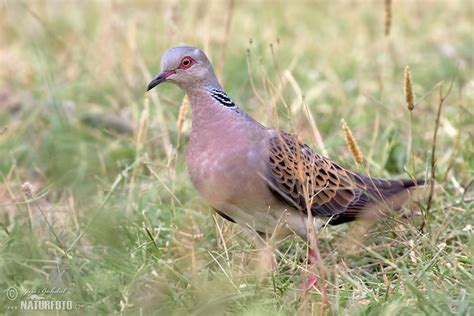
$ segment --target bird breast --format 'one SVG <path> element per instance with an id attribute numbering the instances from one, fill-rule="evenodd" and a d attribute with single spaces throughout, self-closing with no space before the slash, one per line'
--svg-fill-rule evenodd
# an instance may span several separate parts
<path id="1" fill-rule="evenodd" d="M 257 143 L 262 141 L 254 131 L 250 131 L 246 123 L 234 120 L 228 122 L 224 121 L 208 123 L 204 129 L 200 126 L 193 126 L 187 154 L 187 167 L 194 186 L 204 199 L 215 208 L 222 210 L 222 206 L 234 203 L 243 208 L 247 208 L 247 202 L 261 204 L 264 208 L 270 193 L 261 177 L 265 171 L 265 153 Z"/>

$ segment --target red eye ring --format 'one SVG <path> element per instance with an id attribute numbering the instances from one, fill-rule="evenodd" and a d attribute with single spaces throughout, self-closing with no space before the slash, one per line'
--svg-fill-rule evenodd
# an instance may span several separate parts
<path id="1" fill-rule="evenodd" d="M 179 67 L 181 69 L 187 69 L 191 67 L 195 62 L 191 57 L 187 56 L 185 56 L 181 61 Z"/>

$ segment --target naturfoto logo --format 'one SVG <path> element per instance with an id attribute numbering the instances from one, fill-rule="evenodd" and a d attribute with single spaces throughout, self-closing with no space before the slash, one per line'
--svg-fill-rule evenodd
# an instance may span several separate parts
<path id="1" fill-rule="evenodd" d="M 13 302 L 19 298 L 19 303 L 7 306 L 7 310 L 71 310 L 74 308 L 80 308 L 81 304 L 75 304 L 71 301 L 67 300 L 56 300 L 47 296 L 64 294 L 69 290 L 66 288 L 45 288 L 47 287 L 39 288 L 33 288 L 27 289 L 19 293 L 18 289 L 14 287 L 11 287 L 5 291 L 7 299 Z"/>

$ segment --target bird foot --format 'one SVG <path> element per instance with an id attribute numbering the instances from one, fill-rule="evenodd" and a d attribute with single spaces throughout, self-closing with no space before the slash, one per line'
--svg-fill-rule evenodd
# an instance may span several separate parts
<path id="1" fill-rule="evenodd" d="M 304 288 L 305 292 L 309 292 L 311 290 L 316 288 L 317 282 L 317 278 L 314 272 L 310 274 L 308 278 L 304 283 Z"/>

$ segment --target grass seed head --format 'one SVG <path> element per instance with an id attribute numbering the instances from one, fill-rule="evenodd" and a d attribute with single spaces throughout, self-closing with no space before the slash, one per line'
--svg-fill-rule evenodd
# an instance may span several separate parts
<path id="1" fill-rule="evenodd" d="M 392 7 L 391 9 L 392 0 L 385 0 L 384 3 L 384 32 L 385 36 L 388 36 L 390 33 L 391 24 L 392 16 Z"/>
<path id="2" fill-rule="evenodd" d="M 21 187 L 21 189 L 24 195 L 28 197 L 32 197 L 33 195 L 33 187 L 30 182 L 26 181 L 28 182 L 23 183 Z"/>
<path id="3" fill-rule="evenodd" d="M 414 96 L 412 83 L 410 71 L 408 66 L 406 66 L 404 72 L 404 86 L 405 96 L 407 104 L 408 110 L 411 111 L 414 109 L 415 105 L 415 98 Z"/>
<path id="4" fill-rule="evenodd" d="M 341 122 L 343 130 L 346 143 L 355 160 L 358 164 L 362 164 L 363 162 L 363 156 L 360 150 L 356 140 L 344 119 L 342 119 Z"/>

